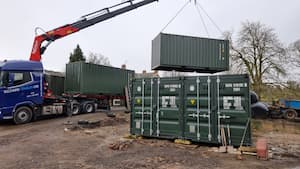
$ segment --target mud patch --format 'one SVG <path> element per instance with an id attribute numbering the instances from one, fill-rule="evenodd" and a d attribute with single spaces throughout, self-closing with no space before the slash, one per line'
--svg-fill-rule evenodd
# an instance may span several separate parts
<path id="1" fill-rule="evenodd" d="M 65 131 L 73 131 L 89 129 L 93 129 L 101 127 L 112 126 L 124 124 L 128 122 L 125 117 L 116 117 L 112 118 L 107 118 L 99 120 L 77 120 L 79 121 L 75 122 L 76 123 L 68 121 L 63 124 L 67 127 L 65 127 Z"/>

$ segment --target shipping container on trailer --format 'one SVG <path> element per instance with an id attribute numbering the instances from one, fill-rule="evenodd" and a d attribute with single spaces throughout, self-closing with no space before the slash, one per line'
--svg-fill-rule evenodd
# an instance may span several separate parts
<path id="1" fill-rule="evenodd" d="M 152 70 L 174 70 L 186 72 L 213 73 L 229 70 L 229 40 L 213 39 L 203 38 L 197 37 L 177 35 L 161 33 L 152 41 Z"/>
<path id="2" fill-rule="evenodd" d="M 251 145 L 251 136 L 250 121 L 251 115 L 250 106 L 249 79 L 248 75 L 217 75 L 215 76 L 181 77 L 163 78 L 134 79 L 132 83 L 132 104 L 131 125 L 130 130 L 132 135 L 139 135 L 151 137 L 175 139 L 186 139 L 191 141 L 217 144 L 221 144 L 221 129 L 224 128 L 228 144 L 229 140 L 235 146 L 239 146 L 243 137 L 244 137 L 243 145 Z"/>
<path id="3" fill-rule="evenodd" d="M 70 63 L 66 65 L 66 70 L 65 91 L 68 93 L 92 94 L 99 94 L 124 95 L 124 91 L 125 86 L 130 86 L 130 81 L 134 76 L 134 71 L 107 66 L 93 64 L 89 63 L 81 62 L 73 62 L 75 63 Z"/>
<path id="4" fill-rule="evenodd" d="M 125 87 L 130 88 L 131 81 L 134 77 L 134 71 L 130 70 L 117 68 L 113 67 L 94 64 L 82 62 L 74 62 L 66 65 L 65 91 L 67 95 L 74 97 L 80 102 L 84 102 L 87 98 L 91 100 L 96 102 L 98 108 L 110 109 L 111 106 L 126 106 L 126 100 Z"/>

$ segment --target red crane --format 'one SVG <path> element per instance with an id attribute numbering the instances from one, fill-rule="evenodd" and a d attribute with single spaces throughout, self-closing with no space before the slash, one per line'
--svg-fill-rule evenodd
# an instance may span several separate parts
<path id="1" fill-rule="evenodd" d="M 81 17 L 80 20 L 73 23 L 62 26 L 44 33 L 35 37 L 31 53 L 30 60 L 33 61 L 41 61 L 41 56 L 45 51 L 50 44 L 56 40 L 64 37 L 96 24 L 114 17 L 130 11 L 142 6 L 146 5 L 159 0 L 145 0 L 141 1 L 135 0 L 128 0 L 128 1 L 120 3 L 116 5 L 96 11 Z M 43 46 L 42 45 L 44 41 L 48 42 Z"/>

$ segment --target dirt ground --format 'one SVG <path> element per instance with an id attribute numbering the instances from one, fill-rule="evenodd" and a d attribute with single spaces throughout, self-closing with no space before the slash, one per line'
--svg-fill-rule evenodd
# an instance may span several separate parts
<path id="1" fill-rule="evenodd" d="M 0 122 L 0 169 L 74 169 L 78 168 L 85 169 L 134 169 L 138 168 L 149 169 L 212 169 L 219 168 L 232 169 L 257 168 L 261 169 L 266 168 L 289 168 L 293 169 L 300 168 L 300 122 L 289 122 L 282 120 L 256 120 L 252 123 L 253 133 L 253 139 L 263 136 L 268 138 L 273 154 L 273 158 L 267 161 L 257 160 L 255 156 L 244 155 L 242 160 L 237 160 L 236 155 L 219 153 L 210 151 L 214 148 L 203 145 L 183 145 L 175 144 L 169 140 L 143 139 L 125 139 L 124 136 L 129 134 L 129 115 L 122 112 L 117 112 L 115 118 L 108 117 L 103 113 L 97 113 L 74 116 L 70 118 L 62 117 L 40 120 L 29 124 L 16 126 L 9 122 Z M 86 128 L 75 125 L 79 120 L 85 120 L 100 121 L 97 125 Z"/>

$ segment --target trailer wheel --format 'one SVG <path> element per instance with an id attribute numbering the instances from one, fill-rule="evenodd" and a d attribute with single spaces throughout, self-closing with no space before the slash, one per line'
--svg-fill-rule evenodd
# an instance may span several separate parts
<path id="1" fill-rule="evenodd" d="M 297 116 L 297 112 L 296 111 L 292 109 L 289 109 L 285 111 L 285 118 L 289 120 L 295 120 L 295 119 Z"/>
<path id="2" fill-rule="evenodd" d="M 80 112 L 80 107 L 79 103 L 73 103 L 72 115 L 78 115 Z"/>
<path id="3" fill-rule="evenodd" d="M 14 114 L 14 118 L 13 119 L 15 124 L 22 124 L 29 123 L 31 121 L 32 117 L 33 114 L 31 109 L 29 107 L 23 106 L 21 107 L 19 107 Z"/>
<path id="4" fill-rule="evenodd" d="M 89 103 L 85 103 L 83 108 L 85 113 L 93 113 L 95 111 L 95 107 L 93 102 L 87 102 Z"/>

